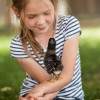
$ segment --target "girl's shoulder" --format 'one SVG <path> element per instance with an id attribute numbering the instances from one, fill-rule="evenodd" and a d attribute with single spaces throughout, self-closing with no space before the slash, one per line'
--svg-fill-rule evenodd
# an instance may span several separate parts
<path id="1" fill-rule="evenodd" d="M 78 19 L 74 16 L 70 15 L 58 15 L 57 17 L 57 21 L 58 23 L 56 24 L 69 24 L 67 23 L 76 21 L 79 23 Z"/>
<path id="2" fill-rule="evenodd" d="M 21 44 L 21 42 L 19 34 L 18 34 L 12 38 L 11 44 Z"/>
<path id="3" fill-rule="evenodd" d="M 14 58 L 27 58 L 28 56 L 25 51 L 22 45 L 21 40 L 19 36 L 19 34 L 17 35 L 13 38 L 11 42 L 10 47 L 11 56 Z"/>
<path id="4" fill-rule="evenodd" d="M 65 20 L 73 19 L 77 19 L 75 16 L 71 15 L 57 15 L 58 19 Z"/>
<path id="5" fill-rule="evenodd" d="M 66 15 L 62 16 L 64 15 L 60 15 L 59 17 L 58 15 L 57 27 L 57 31 L 59 34 L 63 34 L 64 39 L 67 40 L 71 38 L 73 36 L 78 33 L 79 34 L 81 34 L 81 30 L 79 21 L 78 20 L 75 16 L 67 15 L 69 16 Z"/>
<path id="6" fill-rule="evenodd" d="M 20 37 L 19 38 L 19 34 L 17 34 L 17 35 L 13 37 L 11 41 L 10 46 L 11 49 L 16 48 L 21 48 L 22 49 L 23 48 Z"/>

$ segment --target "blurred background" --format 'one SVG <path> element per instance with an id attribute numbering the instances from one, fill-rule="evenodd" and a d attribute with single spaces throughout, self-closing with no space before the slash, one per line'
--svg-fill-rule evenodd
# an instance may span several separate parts
<path id="1" fill-rule="evenodd" d="M 80 37 L 80 52 L 81 56 L 82 74 L 83 86 L 85 94 L 85 100 L 100 100 L 100 0 L 59 0 L 58 12 L 59 14 L 63 14 L 67 15 L 70 10 L 70 14 L 75 16 L 80 22 L 81 26 L 82 34 Z M 15 60 L 11 58 L 10 53 L 10 43 L 12 39 L 16 34 L 16 30 L 18 22 L 13 14 L 13 13 L 10 8 L 11 4 L 10 0 L 0 0 L 0 100 L 17 100 L 17 98 L 19 94 L 19 90 L 23 80 L 25 78 L 25 74 L 24 72 L 19 65 Z M 69 6 L 70 7 L 68 7 L 67 3 L 68 1 Z M 68 11 L 67 8 L 69 9 Z"/>

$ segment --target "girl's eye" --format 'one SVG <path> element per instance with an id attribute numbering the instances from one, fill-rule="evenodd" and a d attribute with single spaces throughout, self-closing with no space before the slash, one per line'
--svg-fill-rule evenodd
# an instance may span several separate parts
<path id="1" fill-rule="evenodd" d="M 44 15 L 49 15 L 51 13 L 49 12 L 45 12 Z"/>
<path id="2" fill-rule="evenodd" d="M 29 19 L 31 19 L 35 18 L 35 16 L 28 16 Z"/>

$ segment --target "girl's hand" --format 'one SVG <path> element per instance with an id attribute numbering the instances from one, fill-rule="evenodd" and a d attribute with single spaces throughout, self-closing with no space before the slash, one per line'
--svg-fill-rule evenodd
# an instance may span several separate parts
<path id="1" fill-rule="evenodd" d="M 35 99 L 33 100 L 48 100 L 43 97 L 35 97 Z"/>
<path id="2" fill-rule="evenodd" d="M 26 98 L 28 98 L 33 97 L 31 98 L 38 97 L 43 97 L 45 93 L 46 88 L 48 88 L 46 84 L 48 83 L 42 83 L 38 85 L 34 88 L 27 94 Z"/>
<path id="3" fill-rule="evenodd" d="M 53 100 L 55 98 L 59 91 L 51 93 L 45 94 L 44 95 L 42 91 L 33 92 L 34 90 L 34 89 L 24 98 L 27 98 L 27 100 Z M 30 99 L 30 98 L 34 98 L 35 99 Z"/>
<path id="4" fill-rule="evenodd" d="M 27 99 L 31 97 L 33 98 L 36 97 L 44 97 L 45 93 L 46 94 L 50 94 L 54 92 L 48 92 L 46 93 L 46 90 L 48 90 L 48 88 L 52 88 L 52 86 L 55 82 L 56 81 L 52 82 L 47 81 L 38 85 L 30 91 L 28 95 L 26 97 Z M 58 91 L 53 91 L 56 92 Z M 54 87 L 53 86 L 53 88 L 54 88 Z"/>
<path id="5" fill-rule="evenodd" d="M 19 99 L 17 100 L 39 100 L 37 98 L 33 98 L 31 97 L 27 99 L 25 98 L 27 97 L 19 97 Z M 42 99 L 41 98 L 41 100 L 42 100 Z"/>
<path id="6" fill-rule="evenodd" d="M 44 92 L 40 91 L 35 92 L 34 89 L 25 97 L 27 100 L 39 100 L 37 99 L 41 97 L 42 98 L 43 97 L 43 93 Z M 35 99 L 30 99 L 30 98 L 34 98 Z M 42 100 L 42 99 L 38 99 L 41 100 Z M 45 99 L 43 99 L 43 100 L 44 100 Z"/>
<path id="7" fill-rule="evenodd" d="M 52 99 L 51 99 L 43 97 L 35 97 L 34 100 L 54 100 Z"/>

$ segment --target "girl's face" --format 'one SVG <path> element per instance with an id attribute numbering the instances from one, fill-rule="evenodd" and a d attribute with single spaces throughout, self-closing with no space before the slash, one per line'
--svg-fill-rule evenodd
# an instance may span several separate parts
<path id="1" fill-rule="evenodd" d="M 54 6 L 50 0 L 30 0 L 28 4 L 26 5 L 24 10 L 21 11 L 21 15 L 20 15 L 23 21 L 27 28 L 33 31 L 35 35 L 36 34 L 47 33 L 49 30 L 53 28 L 55 19 L 54 14 L 55 16 L 54 12 L 55 14 L 54 10 Z"/>

